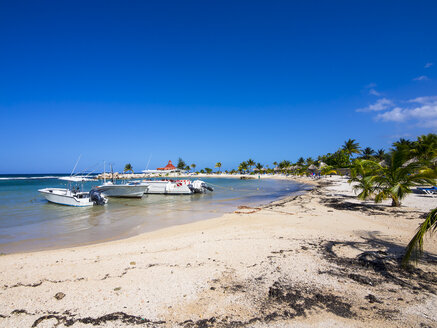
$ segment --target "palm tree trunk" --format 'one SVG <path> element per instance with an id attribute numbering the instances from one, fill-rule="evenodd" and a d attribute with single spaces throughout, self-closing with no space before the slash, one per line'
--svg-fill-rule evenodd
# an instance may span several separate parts
<path id="1" fill-rule="evenodd" d="M 400 201 L 396 198 L 393 198 L 392 196 L 392 202 L 391 206 L 394 207 L 400 207 L 401 205 Z"/>

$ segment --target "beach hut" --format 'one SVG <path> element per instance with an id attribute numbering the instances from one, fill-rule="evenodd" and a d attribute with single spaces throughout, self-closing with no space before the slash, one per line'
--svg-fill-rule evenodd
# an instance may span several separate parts
<path id="1" fill-rule="evenodd" d="M 313 174 L 318 173 L 319 170 L 318 169 L 314 164 L 312 164 L 308 167 L 308 171 L 309 171 Z"/>

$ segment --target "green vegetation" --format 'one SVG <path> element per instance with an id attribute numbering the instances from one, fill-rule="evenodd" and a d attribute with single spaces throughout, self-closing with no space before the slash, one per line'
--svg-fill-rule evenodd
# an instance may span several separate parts
<path id="1" fill-rule="evenodd" d="M 183 170 L 185 169 L 187 165 L 186 164 L 183 160 L 183 159 L 179 157 L 177 167 L 178 169 Z"/>
<path id="2" fill-rule="evenodd" d="M 131 164 L 129 163 L 127 164 L 126 164 L 124 168 L 123 173 L 130 172 L 133 174 L 134 174 L 133 168 Z"/>
<path id="3" fill-rule="evenodd" d="M 412 239 L 409 243 L 406 248 L 406 252 L 402 260 L 402 265 L 407 266 L 410 260 L 413 259 L 417 261 L 419 257 L 423 254 L 423 245 L 424 237 L 427 232 L 433 232 L 437 231 L 437 207 L 436 209 L 431 210 L 424 221 L 419 227 L 416 233 Z"/>
<path id="4" fill-rule="evenodd" d="M 218 162 L 215 164 L 215 168 L 218 168 L 218 172 L 220 172 L 220 167 L 221 169 L 222 163 L 220 162 Z"/>

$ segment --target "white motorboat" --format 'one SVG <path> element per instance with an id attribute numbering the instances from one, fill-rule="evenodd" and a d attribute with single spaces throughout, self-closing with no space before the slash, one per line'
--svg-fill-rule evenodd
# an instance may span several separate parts
<path id="1" fill-rule="evenodd" d="M 141 184 L 145 184 L 148 185 L 148 189 L 145 193 L 152 194 L 185 194 L 202 193 L 208 190 L 212 191 L 213 189 L 204 182 L 200 180 L 197 180 L 193 182 L 189 180 L 143 180 Z"/>
<path id="2" fill-rule="evenodd" d="M 93 189 L 89 192 L 82 192 L 75 188 L 71 189 L 59 188 L 45 188 L 37 191 L 43 194 L 48 201 L 51 202 L 62 205 L 74 206 L 81 207 L 106 204 L 107 199 L 101 195 L 99 191 Z"/>
<path id="3" fill-rule="evenodd" d="M 142 198 L 143 194 L 148 192 L 149 185 L 136 182 L 132 182 L 124 184 L 115 184 L 109 181 L 97 187 L 97 190 L 101 192 L 103 196 L 108 197 L 113 197 L 136 198 Z"/>
<path id="4" fill-rule="evenodd" d="M 93 178 L 88 177 L 90 176 L 85 176 L 75 175 L 77 176 L 72 176 L 60 177 L 59 180 L 63 180 L 73 182 L 80 182 L 93 181 L 97 181 L 97 179 Z"/>

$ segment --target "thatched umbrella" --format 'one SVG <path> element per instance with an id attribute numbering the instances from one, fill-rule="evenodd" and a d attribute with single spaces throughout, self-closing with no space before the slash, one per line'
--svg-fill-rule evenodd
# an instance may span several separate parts
<path id="1" fill-rule="evenodd" d="M 314 173 L 319 169 L 313 164 L 311 164 L 308 168 L 309 171 L 313 173 Z"/>
<path id="2" fill-rule="evenodd" d="M 328 166 L 326 163 L 322 162 L 320 162 L 319 167 L 319 169 L 323 169 L 321 168 Z"/>

